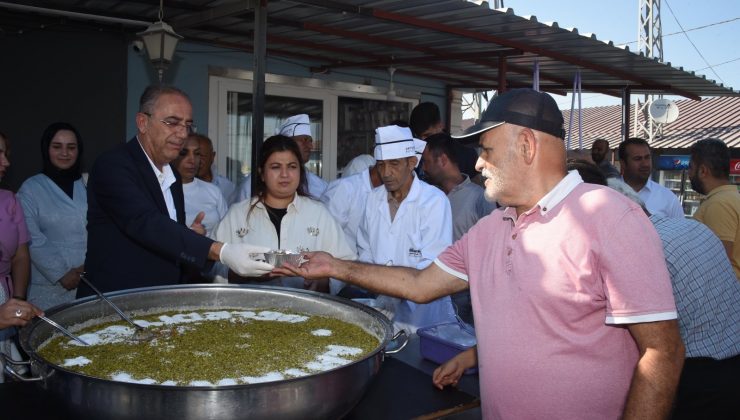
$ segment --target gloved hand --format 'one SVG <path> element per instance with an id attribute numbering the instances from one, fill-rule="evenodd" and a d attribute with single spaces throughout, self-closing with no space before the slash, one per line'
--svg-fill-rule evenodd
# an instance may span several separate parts
<path id="1" fill-rule="evenodd" d="M 220 262 L 228 267 L 240 276 L 249 277 L 257 277 L 268 273 L 273 270 L 274 266 L 265 262 L 256 260 L 250 255 L 256 253 L 265 253 L 271 248 L 241 243 L 223 243 L 219 256 Z"/>

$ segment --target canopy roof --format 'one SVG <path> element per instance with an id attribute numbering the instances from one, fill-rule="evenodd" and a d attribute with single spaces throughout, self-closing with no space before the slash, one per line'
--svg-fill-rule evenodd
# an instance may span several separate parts
<path id="1" fill-rule="evenodd" d="M 288 56 L 308 62 L 314 72 L 329 72 L 341 68 L 374 68 L 386 72 L 391 65 L 400 73 L 439 80 L 451 88 L 498 89 L 504 78 L 507 87 L 532 86 L 535 63 L 539 65 L 541 90 L 562 94 L 572 88 L 574 76 L 580 70 L 583 90 L 621 96 L 621 88 L 629 87 L 632 93 L 666 93 L 697 99 L 703 96 L 721 96 L 738 95 L 736 91 L 694 73 L 637 54 L 574 28 L 561 28 L 557 22 L 541 23 L 535 16 L 525 17 L 517 16 L 512 9 L 494 10 L 461 0 L 354 0 L 340 1 L 318 0 L 272 0 L 267 6 L 267 56 Z M 46 1 L 0 2 L 0 25 L 6 34 L 46 25 L 58 25 L 114 28 L 134 34 L 158 18 L 159 0 L 50 0 Z M 178 0 L 165 2 L 164 20 L 188 40 L 250 51 L 253 47 L 254 19 L 253 7 L 257 0 Z"/>

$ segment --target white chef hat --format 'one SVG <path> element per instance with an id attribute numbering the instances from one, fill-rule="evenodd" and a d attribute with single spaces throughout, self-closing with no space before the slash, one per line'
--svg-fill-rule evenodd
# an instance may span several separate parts
<path id="1" fill-rule="evenodd" d="M 421 158 L 421 154 L 426 146 L 426 142 L 414 138 L 409 127 L 390 126 L 380 127 L 376 129 L 376 140 L 374 154 L 375 160 L 383 160 L 398 159 L 415 156 L 417 157 L 417 167 Z"/>
<path id="2" fill-rule="evenodd" d="M 416 167 L 418 167 L 421 161 L 422 155 L 427 143 L 426 141 L 414 138 L 415 154 L 417 158 Z"/>
<path id="3" fill-rule="evenodd" d="M 278 135 L 283 135 L 289 137 L 294 137 L 302 135 L 311 136 L 310 123 L 309 116 L 306 114 L 298 114 L 300 115 L 295 115 L 288 118 L 276 129 L 275 134 Z"/>
<path id="4" fill-rule="evenodd" d="M 362 172 L 366 169 L 373 166 L 376 162 L 373 156 L 366 154 L 361 154 L 352 159 L 344 168 L 342 172 L 342 177 L 348 177 L 355 174 Z"/>

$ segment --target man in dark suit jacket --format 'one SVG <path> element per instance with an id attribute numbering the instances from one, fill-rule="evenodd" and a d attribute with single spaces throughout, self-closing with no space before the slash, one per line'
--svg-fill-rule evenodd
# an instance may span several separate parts
<path id="1" fill-rule="evenodd" d="M 273 267 L 266 263 L 252 260 L 249 254 L 268 251 L 267 249 L 246 244 L 225 244 L 214 241 L 202 235 L 205 231 L 200 223 L 202 215 L 197 217 L 190 229 L 185 225 L 184 198 L 181 180 L 170 164 L 179 154 L 189 133 L 193 131 L 191 102 L 185 93 L 173 87 L 154 86 L 146 89 L 141 98 L 139 111 L 136 116 L 138 135 L 126 143 L 103 154 L 96 160 L 90 173 L 88 188 L 88 247 L 85 266 L 88 278 L 103 292 L 140 287 L 174 284 L 181 282 L 186 268 L 204 269 L 211 261 L 220 261 L 243 276 L 258 276 L 268 273 Z M 92 290 L 81 283 L 77 293 L 78 298 L 92 294 Z"/>

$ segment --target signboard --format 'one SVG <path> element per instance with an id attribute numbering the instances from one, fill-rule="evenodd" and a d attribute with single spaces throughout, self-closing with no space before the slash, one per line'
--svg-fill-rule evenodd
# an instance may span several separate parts
<path id="1" fill-rule="evenodd" d="M 731 159 L 730 164 L 730 174 L 735 175 L 739 175 L 740 173 L 740 159 Z"/>
<path id="2" fill-rule="evenodd" d="M 689 165 L 690 155 L 662 155 L 658 157 L 656 169 L 661 170 L 681 170 L 688 169 Z"/>

